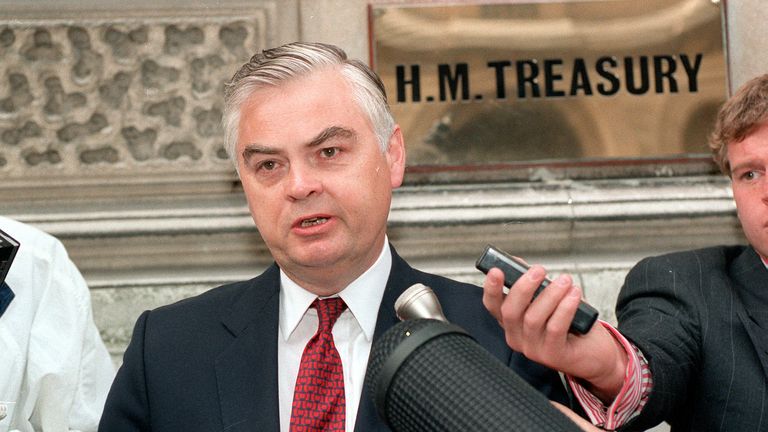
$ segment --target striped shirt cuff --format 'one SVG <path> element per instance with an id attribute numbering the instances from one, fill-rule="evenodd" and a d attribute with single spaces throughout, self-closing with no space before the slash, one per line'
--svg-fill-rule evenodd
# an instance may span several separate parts
<path id="1" fill-rule="evenodd" d="M 598 398 L 583 387 L 576 378 L 566 375 L 569 384 L 573 391 L 576 398 L 584 409 L 591 422 L 596 425 L 608 430 L 614 430 L 620 427 L 639 414 L 647 402 L 653 383 L 648 363 L 640 350 L 609 324 L 604 321 L 598 321 L 608 330 L 624 349 L 628 357 L 628 363 L 623 386 L 613 402 L 608 407 Z"/>

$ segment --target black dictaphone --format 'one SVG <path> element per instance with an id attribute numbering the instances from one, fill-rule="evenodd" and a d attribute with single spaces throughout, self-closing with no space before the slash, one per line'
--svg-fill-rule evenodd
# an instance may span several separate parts
<path id="1" fill-rule="evenodd" d="M 498 268 L 504 273 L 504 286 L 509 288 L 528 270 L 529 266 L 519 258 L 509 255 L 502 251 L 490 245 L 488 245 L 483 253 L 476 263 L 476 268 L 487 274 L 491 268 Z M 598 316 L 598 311 L 593 307 L 581 300 L 570 327 L 571 333 L 583 334 L 587 333 L 591 328 Z M 551 282 L 547 277 L 536 290 L 533 299 Z"/>

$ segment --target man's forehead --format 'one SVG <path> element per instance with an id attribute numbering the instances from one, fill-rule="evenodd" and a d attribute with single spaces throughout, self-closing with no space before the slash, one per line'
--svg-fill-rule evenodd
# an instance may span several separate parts
<path id="1" fill-rule="evenodd" d="M 287 144 L 294 145 L 309 145 L 320 140 L 331 138 L 359 138 L 375 131 L 367 114 L 355 100 L 351 86 L 338 70 L 328 69 L 314 72 L 276 85 L 256 89 L 245 101 L 241 107 L 241 114 L 239 126 L 239 143 L 242 149 L 248 147 L 259 153 L 268 153 L 271 148 L 279 148 Z"/>
<path id="2" fill-rule="evenodd" d="M 731 172 L 747 167 L 751 167 L 768 164 L 768 134 L 757 135 L 752 133 L 740 141 L 727 143 L 727 157 Z"/>

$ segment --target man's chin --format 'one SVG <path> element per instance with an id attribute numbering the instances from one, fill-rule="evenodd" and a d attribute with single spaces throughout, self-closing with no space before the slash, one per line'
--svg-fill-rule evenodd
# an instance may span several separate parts
<path id="1" fill-rule="evenodd" d="M 318 271 L 329 271 L 337 265 L 343 260 L 343 255 L 341 251 L 324 248 L 300 248 L 294 253 L 289 254 L 289 260 L 295 268 L 313 272 Z"/>

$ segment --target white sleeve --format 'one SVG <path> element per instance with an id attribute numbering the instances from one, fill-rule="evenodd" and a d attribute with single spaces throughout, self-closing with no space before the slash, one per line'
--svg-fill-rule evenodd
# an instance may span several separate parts
<path id="1" fill-rule="evenodd" d="M 50 253 L 47 283 L 31 328 L 25 389 L 22 393 L 26 395 L 29 403 L 22 405 L 29 407 L 33 405 L 29 418 L 35 430 L 48 431 L 76 430 L 86 432 L 96 431 L 108 391 L 115 373 L 112 362 L 93 321 L 89 290 L 82 276 L 67 255 L 62 245 L 56 240 Z"/>

